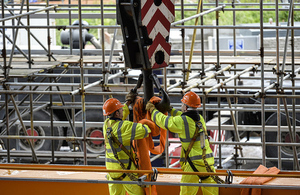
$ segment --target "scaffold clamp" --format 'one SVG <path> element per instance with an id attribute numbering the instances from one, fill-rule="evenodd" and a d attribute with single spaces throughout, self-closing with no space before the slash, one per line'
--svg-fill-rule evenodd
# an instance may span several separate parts
<path id="1" fill-rule="evenodd" d="M 147 186 L 143 183 L 147 178 L 147 175 L 144 175 L 138 178 L 138 185 L 144 188 L 145 187 Z"/>
<path id="2" fill-rule="evenodd" d="M 227 175 L 225 178 L 225 183 L 227 184 L 231 184 L 233 181 L 233 173 L 229 170 L 227 170 L 228 177 Z"/>
<path id="3" fill-rule="evenodd" d="M 151 176 L 151 181 L 156 181 L 158 176 L 158 170 L 156 168 L 152 168 L 153 174 Z"/>

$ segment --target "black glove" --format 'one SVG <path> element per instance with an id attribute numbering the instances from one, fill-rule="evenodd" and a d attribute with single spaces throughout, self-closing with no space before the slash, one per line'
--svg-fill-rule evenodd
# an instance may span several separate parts
<path id="1" fill-rule="evenodd" d="M 138 94 L 135 92 L 133 92 L 132 90 L 126 95 L 125 100 L 130 102 L 133 103 L 135 99 Z"/>

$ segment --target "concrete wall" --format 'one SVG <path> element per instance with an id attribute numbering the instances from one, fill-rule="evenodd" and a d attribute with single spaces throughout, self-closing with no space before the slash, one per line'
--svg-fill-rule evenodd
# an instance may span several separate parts
<path id="1" fill-rule="evenodd" d="M 276 50 L 276 38 L 272 38 L 274 37 L 270 38 L 264 38 L 264 44 L 265 50 Z M 300 50 L 300 37 L 294 37 L 294 50 Z M 285 37 L 280 37 L 279 40 L 279 46 L 280 50 L 284 50 L 285 42 Z M 288 45 L 288 47 L 287 48 L 289 52 L 291 49 L 291 42 L 289 38 Z"/>

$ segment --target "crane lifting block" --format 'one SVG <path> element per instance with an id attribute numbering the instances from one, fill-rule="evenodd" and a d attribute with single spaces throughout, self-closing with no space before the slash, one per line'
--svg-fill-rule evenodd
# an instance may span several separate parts
<path id="1" fill-rule="evenodd" d="M 122 46 L 124 54 L 126 67 L 137 69 L 155 69 L 168 66 L 170 58 L 171 46 L 169 42 L 169 36 L 171 23 L 174 21 L 175 8 L 174 7 L 174 0 L 156 0 L 152 1 L 142 0 L 117 0 L 117 23 L 121 25 L 124 42 Z"/>

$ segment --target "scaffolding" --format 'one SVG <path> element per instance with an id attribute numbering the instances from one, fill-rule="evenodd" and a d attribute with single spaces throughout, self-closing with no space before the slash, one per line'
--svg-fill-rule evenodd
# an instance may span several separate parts
<path id="1" fill-rule="evenodd" d="M 117 33 L 121 26 L 116 25 L 104 25 L 104 19 L 116 19 L 115 5 L 107 5 L 101 0 L 100 4 L 83 5 L 80 0 L 76 6 L 69 0 L 67 4 L 54 5 L 48 0 L 43 4 L 33 4 L 23 1 L 18 4 L 1 1 L 1 29 L 2 38 L 1 75 L 0 142 L 2 149 L 0 151 L 2 162 L 23 162 L 19 159 L 29 159 L 33 162 L 55 163 L 60 159 L 70 159 L 76 164 L 83 162 L 86 166 L 91 161 L 104 162 L 104 141 L 101 129 L 103 125 L 102 105 L 107 98 L 113 96 L 123 101 L 126 94 L 135 86 L 139 71 L 125 67 L 121 49 L 115 48 Z M 172 49 L 169 67 L 161 69 L 158 76 L 171 99 L 171 105 L 175 108 L 180 108 L 179 100 L 186 91 L 193 90 L 202 98 L 202 105 L 200 110 L 207 123 L 207 128 L 218 134 L 217 138 L 210 143 L 218 146 L 216 156 L 218 169 L 222 169 L 222 164 L 233 159 L 238 169 L 241 162 L 253 160 L 261 160 L 261 164 L 265 165 L 270 161 L 276 161 L 278 168 L 282 169 L 282 162 L 288 163 L 295 170 L 299 170 L 299 162 L 298 158 L 300 151 L 298 120 L 299 107 L 296 100 L 300 98 L 297 74 L 300 70 L 300 51 L 295 48 L 295 31 L 300 29 L 300 26 L 294 25 L 293 13 L 299 10 L 300 4 L 293 1 L 287 4 L 276 1 L 272 3 L 244 3 L 232 1 L 232 3 L 202 3 L 197 13 L 191 17 L 185 17 L 185 12 L 197 11 L 197 4 L 187 4 L 182 0 L 175 6 L 175 12 L 180 14 L 182 20 L 172 23 L 172 29 L 178 29 L 182 32 L 180 49 Z M 246 50 L 237 48 L 238 42 L 237 31 L 242 29 L 254 29 L 259 31 L 259 50 Z M 61 30 L 70 29 L 70 49 L 64 49 L 53 47 L 50 29 Z M 84 29 L 98 29 L 100 33 L 100 44 L 102 49 L 83 49 L 84 42 L 82 33 Z M 248 12 L 258 11 L 260 15 L 260 25 L 236 25 L 236 12 Z M 232 50 L 221 50 L 221 30 L 232 30 Z M 264 32 L 272 30 L 276 33 L 273 50 L 266 50 Z M 215 50 L 205 49 L 205 33 L 208 29 L 214 32 Z M 260 147 L 262 152 L 259 158 L 248 157 L 243 151 L 244 146 Z M 232 13 L 232 25 L 219 25 L 220 11 Z M 263 15 L 265 11 L 274 11 L 276 18 L 276 25 L 265 25 Z M 43 28 L 48 45 L 43 45 L 31 31 Z M 254 132 L 261 135 L 261 142 L 243 142 L 242 138 Z M 27 42 L 26 47 L 17 45 L 19 30 L 26 30 Z M 79 49 L 72 49 L 72 31 L 79 29 Z M 215 25 L 204 25 L 204 15 L 215 14 Z M 105 43 L 105 36 L 108 29 L 113 30 L 113 39 L 109 49 Z M 288 11 L 288 19 L 285 26 L 279 24 L 279 12 Z M 234 149 L 234 155 L 227 157 L 222 156 L 222 148 L 229 145 Z M 87 19 L 100 19 L 100 25 L 83 25 L 82 20 Z M 54 25 L 50 21 L 59 18 L 68 19 L 68 25 Z M 31 25 L 31 19 L 45 19 L 46 23 L 41 25 Z M 186 41 L 185 34 L 189 29 L 193 29 L 193 37 L 191 41 Z M 233 140 L 222 140 L 222 131 L 233 135 Z M 165 167 L 172 167 L 170 156 L 164 155 Z M 284 29 L 285 35 L 283 50 L 280 46 L 280 34 Z M 186 25 L 183 23 L 197 18 L 195 25 Z M 37 41 L 40 49 L 32 48 L 32 40 Z M 181 141 L 169 139 L 166 144 L 177 144 Z M 80 25 L 72 26 L 72 19 L 78 19 Z M 256 123 L 250 124 L 252 116 L 258 117 Z M 221 121 L 225 116 L 229 116 L 229 121 Z M 201 49 L 193 49 L 196 42 Z M 69 150 L 64 152 L 64 146 L 69 146 Z M 143 97 L 143 91 L 139 89 L 138 93 Z M 165 155 L 171 152 L 167 146 Z M 153 161 L 162 156 L 153 156 Z M 8 30 L 12 32 L 11 36 L 7 35 Z M 22 22 L 21 18 L 26 19 L 26 23 Z M 196 34 L 201 34 L 197 39 Z"/>

